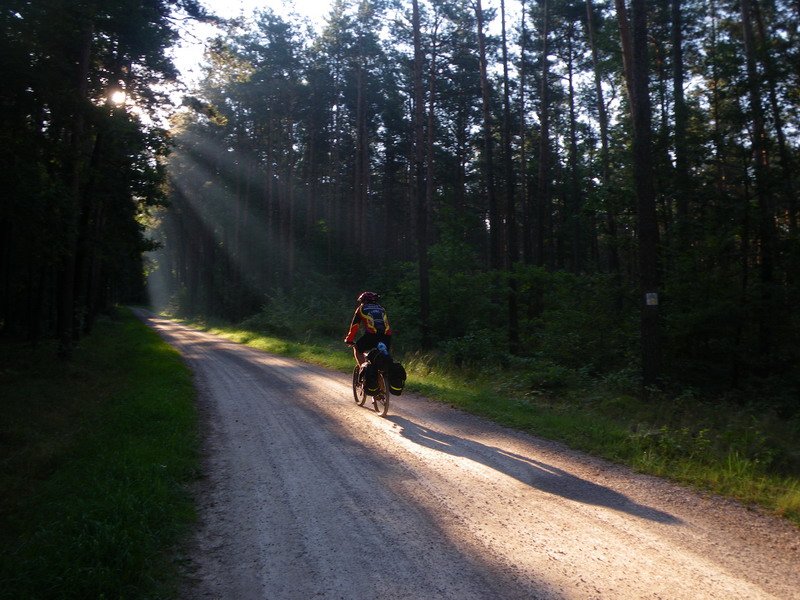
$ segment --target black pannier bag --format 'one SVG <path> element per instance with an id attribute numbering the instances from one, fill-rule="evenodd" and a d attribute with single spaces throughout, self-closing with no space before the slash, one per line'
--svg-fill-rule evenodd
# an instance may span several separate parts
<path id="1" fill-rule="evenodd" d="M 364 383 L 364 389 L 366 394 L 372 396 L 378 393 L 379 389 L 378 378 L 378 371 L 376 366 L 370 362 L 365 362 L 361 367 L 361 377 Z"/>
<path id="2" fill-rule="evenodd" d="M 377 369 L 386 373 L 392 362 L 391 354 L 381 352 L 376 349 L 372 349 L 367 355 L 367 360 L 371 363 L 375 365 Z"/>
<path id="3" fill-rule="evenodd" d="M 400 362 L 394 362 L 389 366 L 387 375 L 389 388 L 390 393 L 394 395 L 400 395 L 404 388 L 407 376 L 404 368 Z"/>

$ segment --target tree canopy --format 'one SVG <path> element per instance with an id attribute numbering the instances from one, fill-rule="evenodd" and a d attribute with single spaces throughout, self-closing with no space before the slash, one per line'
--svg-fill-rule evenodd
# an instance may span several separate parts
<path id="1" fill-rule="evenodd" d="M 179 313 L 240 320 L 286 303 L 313 312 L 322 298 L 341 303 L 366 287 L 380 288 L 396 309 L 395 327 L 409 348 L 433 346 L 457 360 L 540 356 L 597 377 L 628 376 L 646 385 L 675 381 L 722 391 L 753 389 L 794 410 L 800 381 L 795 300 L 799 271 L 797 183 L 800 29 L 797 3 L 784 0 L 672 0 L 668 2 L 573 0 L 336 0 L 321 29 L 268 9 L 227 25 L 209 47 L 203 80 L 173 124 L 175 151 L 164 162 L 164 132 L 144 126 L 132 111 L 107 100 L 110 89 L 121 87 L 145 107 L 159 103 L 153 82 L 173 75 L 162 51 L 174 36 L 166 1 L 108 9 L 89 2 L 69 3 L 67 26 L 49 33 L 46 15 L 61 3 L 50 0 L 3 11 L 4 108 L 2 120 L 4 175 L 10 200 L 3 210 L 3 328 L 34 332 L 67 321 L 67 307 L 79 320 L 92 313 L 89 287 L 91 267 L 138 260 L 146 245 L 135 214 L 161 201 L 160 171 L 167 164 L 169 208 L 158 212 L 153 283 Z M 71 303 L 62 300 L 69 293 L 67 272 L 75 273 Z"/>
<path id="2" fill-rule="evenodd" d="M 219 116 L 186 115 L 177 134 L 180 144 L 171 167 L 174 204 L 162 223 L 169 288 L 184 311 L 241 319 L 257 312 L 275 295 L 324 295 L 376 284 L 404 307 L 403 333 L 410 346 L 424 344 L 426 336 L 446 347 L 483 344 L 518 354 L 542 353 L 601 373 L 633 365 L 649 385 L 670 377 L 727 388 L 776 378 L 797 385 L 797 321 L 791 309 L 798 275 L 796 188 L 791 166 L 797 155 L 797 5 L 783 1 L 643 3 L 554 0 L 479 3 L 450 0 L 411 2 L 336 1 L 320 32 L 268 10 L 221 33 L 207 59 L 207 75 L 196 92 Z"/>
<path id="3" fill-rule="evenodd" d="M 61 355 L 69 356 L 76 340 L 90 328 L 100 309 L 141 289 L 143 252 L 153 247 L 145 240 L 142 213 L 163 200 L 163 171 L 168 142 L 167 131 L 151 124 L 150 117 L 166 103 L 166 95 L 156 85 L 174 80 L 178 73 L 164 51 L 177 40 L 174 11 L 199 18 L 202 12 L 194 0 L 146 0 L 123 2 L 44 0 L 39 1 L 9 0 L 0 8 L 0 59 L 4 76 L 0 99 L 0 168 L 4 201 L 0 206 L 0 326 L 4 332 L 25 335 L 35 340 L 56 335 Z"/>

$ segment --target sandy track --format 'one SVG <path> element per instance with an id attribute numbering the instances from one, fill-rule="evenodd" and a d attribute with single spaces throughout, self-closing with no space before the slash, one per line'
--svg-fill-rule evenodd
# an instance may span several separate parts
<path id="1" fill-rule="evenodd" d="M 800 599 L 800 530 L 724 499 L 710 498 L 499 426 L 410 394 L 395 398 L 386 419 L 353 403 L 348 376 L 258 351 L 136 311 L 182 353 L 195 374 L 204 431 L 204 478 L 196 489 L 200 520 L 189 551 L 184 598 L 295 600 L 324 599 L 677 599 Z"/>

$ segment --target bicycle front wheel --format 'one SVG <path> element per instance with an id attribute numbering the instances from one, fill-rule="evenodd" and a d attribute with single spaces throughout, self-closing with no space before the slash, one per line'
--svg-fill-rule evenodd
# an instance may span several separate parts
<path id="1" fill-rule="evenodd" d="M 378 415 L 383 417 L 388 413 L 389 403 L 389 394 L 387 388 L 386 381 L 383 373 L 379 373 L 378 378 L 378 383 L 379 389 L 377 394 L 373 398 L 373 406 Z"/>
<path id="2" fill-rule="evenodd" d="M 366 395 L 362 384 L 359 380 L 360 368 L 361 367 L 357 366 L 354 369 L 352 379 L 352 386 L 355 403 L 359 405 L 359 406 L 363 406 L 366 400 Z"/>

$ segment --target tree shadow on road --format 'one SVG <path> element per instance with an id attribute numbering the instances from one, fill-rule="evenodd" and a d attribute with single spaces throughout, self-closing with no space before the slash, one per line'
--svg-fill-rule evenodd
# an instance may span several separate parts
<path id="1" fill-rule="evenodd" d="M 581 478 L 537 460 L 509 452 L 500 448 L 489 446 L 467 439 L 442 433 L 420 425 L 400 416 L 386 417 L 402 428 L 401 432 L 404 437 L 422 446 L 474 461 L 493 469 L 541 491 L 581 503 L 606 507 L 638 517 L 664 524 L 680 524 L 679 519 L 667 513 L 635 502 L 623 494 Z"/>

